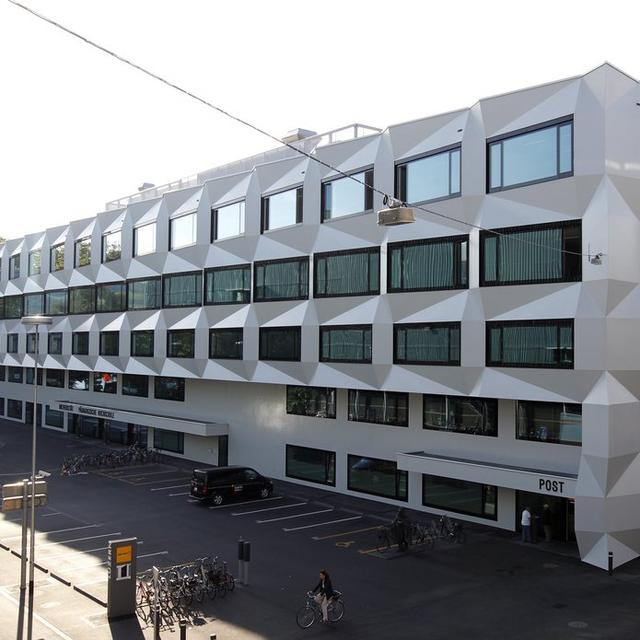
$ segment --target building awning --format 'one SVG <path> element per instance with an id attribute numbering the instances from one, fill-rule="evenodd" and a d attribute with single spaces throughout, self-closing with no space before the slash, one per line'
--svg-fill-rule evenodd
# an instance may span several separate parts
<path id="1" fill-rule="evenodd" d="M 55 407 L 60 411 L 65 411 L 70 413 L 152 427 L 204 437 L 228 435 L 228 424 L 201 421 L 196 419 L 160 415 L 116 408 L 81 404 L 69 401 L 58 400 Z"/>
<path id="2" fill-rule="evenodd" d="M 446 456 L 419 451 L 397 454 L 398 469 L 425 474 L 433 475 L 525 491 L 563 497 L 575 497 L 577 474 L 572 474 L 504 464 Z"/>

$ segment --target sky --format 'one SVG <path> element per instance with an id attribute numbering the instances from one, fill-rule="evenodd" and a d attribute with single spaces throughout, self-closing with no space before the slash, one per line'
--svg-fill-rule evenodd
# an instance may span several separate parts
<path id="1" fill-rule="evenodd" d="M 501 0 L 430 2 L 411 0 L 305 0 L 21 0 L 25 4 L 280 137 L 297 126 L 322 132 L 357 122 L 379 127 L 466 107 L 484 97 L 581 74 L 607 61 L 640 79 L 637 13 L 631 0 L 514 2 Z M 5 0 L 0 0 L 0 177 L 1 183 L 0 236 L 14 238 L 99 213 L 107 202 L 136 192 L 142 182 L 161 184 L 274 147 L 274 143 L 39 20 Z"/>

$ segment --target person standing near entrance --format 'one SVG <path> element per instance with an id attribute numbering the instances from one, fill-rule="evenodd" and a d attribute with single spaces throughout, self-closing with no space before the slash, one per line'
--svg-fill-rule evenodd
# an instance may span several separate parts
<path id="1" fill-rule="evenodd" d="M 543 531 L 544 529 L 545 542 L 550 543 L 552 540 L 552 513 L 548 504 L 544 504 L 543 508 L 542 519 Z"/>
<path id="2" fill-rule="evenodd" d="M 526 505 L 522 512 L 521 516 L 522 538 L 522 542 L 531 542 L 531 513 L 529 507 Z"/>

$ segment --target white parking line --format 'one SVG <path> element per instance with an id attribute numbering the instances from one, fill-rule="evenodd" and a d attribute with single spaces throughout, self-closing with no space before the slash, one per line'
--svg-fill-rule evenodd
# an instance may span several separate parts
<path id="1" fill-rule="evenodd" d="M 300 502 L 287 505 L 283 505 L 274 507 L 269 507 L 262 509 L 253 510 L 248 512 L 242 512 L 232 513 L 231 516 L 237 516 L 250 515 L 261 512 L 277 510 L 290 508 L 307 505 L 309 503 L 306 501 L 304 502 Z"/>
<path id="2" fill-rule="evenodd" d="M 72 638 L 50 623 L 35 612 L 33 612 L 33 617 L 57 635 L 57 636 L 63 640 L 72 640 Z M 2 595 L 16 606 L 19 607 L 19 602 L 3 590 L 0 590 L 0 595 Z"/>
<path id="3" fill-rule="evenodd" d="M 168 497 L 172 497 L 181 496 L 190 495 L 190 492 L 182 492 L 178 493 L 168 494 Z"/>
<path id="4" fill-rule="evenodd" d="M 182 485 L 177 485 L 166 487 L 161 487 L 151 488 L 150 491 L 170 490 L 171 489 L 189 487 L 192 485 L 188 484 L 180 484 Z"/>
<path id="5" fill-rule="evenodd" d="M 283 528 L 283 531 L 288 532 L 296 531 L 315 527 L 338 523 L 355 520 L 363 517 L 361 516 L 354 516 L 320 523 L 308 525 L 292 528 Z"/>
<path id="6" fill-rule="evenodd" d="M 243 502 L 226 504 L 217 506 L 212 506 L 208 509 L 218 509 L 242 506 L 248 504 L 258 503 L 270 501 L 283 499 L 285 496 L 275 496 L 273 497 Z M 193 501 L 198 502 L 198 499 Z"/>
<path id="7" fill-rule="evenodd" d="M 258 520 L 255 522 L 260 524 L 296 518 L 323 513 L 334 511 L 333 507 L 332 508 L 324 509 L 320 510 L 287 516 L 275 518 L 264 520 Z"/>
<path id="8" fill-rule="evenodd" d="M 68 551 L 64 553 L 54 554 L 50 555 L 46 555 L 42 557 L 42 561 L 45 562 L 50 559 L 57 558 L 86 553 L 92 553 L 100 551 L 105 551 L 110 547 L 106 546 L 104 547 L 84 550 Z M 144 541 L 138 541 L 137 544 L 140 545 L 144 543 Z"/>
<path id="9" fill-rule="evenodd" d="M 104 526 L 101 524 L 92 524 L 90 525 L 71 528 L 42 532 L 38 532 L 34 535 L 47 535 L 56 533 L 60 533 L 78 530 L 90 528 L 98 528 Z M 8 537 L 3 539 L 7 540 L 11 539 L 20 538 L 22 536 L 20 535 Z"/>
<path id="10" fill-rule="evenodd" d="M 47 543 L 39 543 L 35 546 L 39 549 L 46 546 L 57 545 L 62 545 L 77 542 L 118 535 L 122 535 L 122 532 L 115 532 L 113 533 L 104 534 L 93 536 L 80 538 L 68 540 L 45 542 Z"/>
<path id="11" fill-rule="evenodd" d="M 47 517 L 59 515 L 65 515 L 60 512 L 54 512 L 52 513 L 44 514 L 41 516 L 39 517 Z"/>
<path id="12" fill-rule="evenodd" d="M 149 472 L 139 472 L 131 474 L 125 474 L 114 476 L 118 479 L 123 479 L 139 477 L 146 478 L 147 476 L 167 474 L 171 473 L 175 474 L 180 473 L 174 469 L 166 469 L 168 470 Z"/>

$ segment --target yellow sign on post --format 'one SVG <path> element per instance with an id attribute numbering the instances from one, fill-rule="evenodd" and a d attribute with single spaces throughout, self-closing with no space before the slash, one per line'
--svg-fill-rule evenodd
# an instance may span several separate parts
<path id="1" fill-rule="evenodd" d="M 130 563 L 132 560 L 132 548 L 131 544 L 126 546 L 118 547 L 116 549 L 116 564 L 121 564 Z"/>

